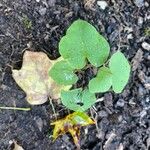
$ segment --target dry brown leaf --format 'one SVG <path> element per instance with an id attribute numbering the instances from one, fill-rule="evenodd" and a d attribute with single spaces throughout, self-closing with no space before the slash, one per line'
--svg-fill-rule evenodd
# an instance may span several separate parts
<path id="1" fill-rule="evenodd" d="M 13 145 L 14 143 L 14 147 L 13 150 L 24 150 L 21 146 L 17 144 L 18 143 L 14 141 Z"/>
<path id="2" fill-rule="evenodd" d="M 49 69 L 57 62 L 61 60 L 61 58 L 60 58 L 56 60 L 50 60 L 45 53 L 41 52 L 39 52 L 25 51 L 25 52 L 23 56 L 23 61 L 22 68 L 19 70 L 12 70 L 12 73 L 13 77 L 17 83 L 26 93 L 28 102 L 33 105 L 37 105 L 45 103 L 47 101 L 48 97 L 51 97 L 52 99 L 56 99 L 60 98 L 60 93 L 62 89 L 66 89 L 66 90 L 70 88 L 70 86 L 64 86 L 56 84 L 49 76 L 48 73 Z"/>
<path id="3" fill-rule="evenodd" d="M 93 7 L 95 2 L 95 0 L 84 0 L 84 7 L 87 9 L 93 9 L 94 11 Z"/>

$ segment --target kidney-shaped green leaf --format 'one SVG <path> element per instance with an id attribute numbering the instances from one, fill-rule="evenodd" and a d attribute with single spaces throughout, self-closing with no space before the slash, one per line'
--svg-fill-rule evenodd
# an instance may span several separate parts
<path id="1" fill-rule="evenodd" d="M 112 74 L 109 68 L 105 67 L 101 67 L 98 72 L 97 76 L 90 81 L 89 84 L 89 89 L 91 93 L 105 92 L 109 90 L 112 84 Z"/>
<path id="2" fill-rule="evenodd" d="M 64 105 L 68 108 L 72 110 L 82 112 L 88 109 L 89 108 L 95 103 L 96 99 L 95 94 L 90 93 L 89 90 L 85 89 L 87 90 L 82 91 L 82 89 L 80 88 L 78 89 L 76 89 L 68 91 L 62 91 L 61 94 L 61 98 L 63 105 Z"/>
<path id="3" fill-rule="evenodd" d="M 86 59 L 88 59 L 91 64 L 97 67 L 103 64 L 106 60 L 109 54 L 110 48 L 108 43 L 103 36 L 101 36 L 93 26 L 87 22 L 82 20 L 77 20 L 69 27 L 66 34 L 61 40 L 59 44 L 59 51 L 63 58 L 68 60 L 73 67 L 77 69 L 80 69 L 84 67 L 86 63 Z"/>
<path id="4" fill-rule="evenodd" d="M 63 60 L 62 60 L 58 62 L 50 69 L 49 74 L 52 78 L 57 84 L 68 85 L 69 85 L 73 84 L 77 82 L 78 78 L 76 74 L 74 74 L 73 69 L 69 64 L 67 61 Z"/>
<path id="5" fill-rule="evenodd" d="M 110 59 L 109 66 L 109 67 L 112 73 L 112 87 L 114 91 L 114 92 L 119 93 L 121 93 L 123 89 L 127 83 L 129 78 L 130 72 L 130 66 L 127 59 L 125 58 L 124 54 L 119 51 L 115 53 L 115 55 L 114 53 Z"/>

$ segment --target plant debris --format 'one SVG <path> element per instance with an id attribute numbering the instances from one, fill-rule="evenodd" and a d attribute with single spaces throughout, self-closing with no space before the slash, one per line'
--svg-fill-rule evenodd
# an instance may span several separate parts
<path id="1" fill-rule="evenodd" d="M 80 129 L 81 127 L 90 125 L 95 123 L 88 115 L 83 112 L 75 112 L 71 114 L 70 114 L 64 118 L 56 121 L 52 123 L 51 124 L 51 125 L 55 125 L 55 127 L 53 133 L 53 137 L 55 141 L 57 137 L 66 133 L 69 132 L 73 138 L 74 142 L 79 150 L 80 148 L 79 139 L 80 133 Z"/>
<path id="2" fill-rule="evenodd" d="M 26 92 L 28 102 L 33 105 L 37 105 L 45 103 L 48 99 L 48 97 L 51 97 L 53 99 L 59 99 L 60 97 L 60 93 L 62 89 L 66 89 L 66 90 L 70 88 L 70 86 L 66 86 L 56 84 L 53 80 L 53 79 L 48 76 L 48 72 L 49 68 L 53 66 L 55 63 L 59 61 L 59 59 L 55 60 L 50 60 L 45 53 L 41 52 L 39 52 L 25 51 L 24 55 L 23 56 L 23 64 L 21 69 L 19 70 L 12 70 L 12 73 L 13 77 L 18 85 Z"/>

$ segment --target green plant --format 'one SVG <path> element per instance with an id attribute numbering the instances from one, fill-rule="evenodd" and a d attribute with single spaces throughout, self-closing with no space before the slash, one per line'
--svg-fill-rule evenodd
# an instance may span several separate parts
<path id="1" fill-rule="evenodd" d="M 95 93 L 105 92 L 111 89 L 116 93 L 121 93 L 128 81 L 130 72 L 130 66 L 127 60 L 123 54 L 119 51 L 113 54 L 109 60 L 107 60 L 110 52 L 110 47 L 108 43 L 104 37 L 98 33 L 96 29 L 92 25 L 85 21 L 81 20 L 77 20 L 69 27 L 65 36 L 61 40 L 59 44 L 59 51 L 61 55 L 63 60 L 58 62 L 53 66 L 49 72 L 49 74 L 58 84 L 69 85 L 76 83 L 78 78 L 75 73 L 76 72 L 85 67 L 86 64 L 89 63 L 94 67 L 98 67 L 98 72 L 96 76 L 89 82 L 89 84 L 85 90 L 81 88 L 77 89 L 73 89 L 69 91 L 61 91 L 61 97 L 62 103 L 68 108 L 75 111 L 85 111 L 89 108 L 94 104 L 96 100 Z"/>
<path id="2" fill-rule="evenodd" d="M 26 29 L 31 29 L 32 27 L 32 23 L 30 19 L 25 15 L 23 15 L 23 20 L 22 18 L 23 24 L 24 25 Z"/>

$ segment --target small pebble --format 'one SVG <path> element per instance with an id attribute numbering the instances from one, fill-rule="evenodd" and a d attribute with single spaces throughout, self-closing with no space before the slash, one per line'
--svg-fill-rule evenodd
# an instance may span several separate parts
<path id="1" fill-rule="evenodd" d="M 48 5 L 52 7 L 53 6 L 55 6 L 56 0 L 48 0 Z"/>
<path id="2" fill-rule="evenodd" d="M 138 90 L 138 95 L 142 97 L 144 95 L 145 91 L 145 90 L 142 85 L 139 85 Z"/>
<path id="3" fill-rule="evenodd" d="M 35 1 L 39 3 L 40 1 L 41 0 L 37 0 Z"/>
<path id="4" fill-rule="evenodd" d="M 143 42 L 142 44 L 142 48 L 146 50 L 150 51 L 150 44 L 146 42 Z"/>
<path id="5" fill-rule="evenodd" d="M 142 25 L 143 23 L 143 19 L 144 18 L 140 17 L 138 19 L 138 25 Z"/>
<path id="6" fill-rule="evenodd" d="M 146 97 L 146 101 L 147 103 L 150 102 L 150 97 Z"/>
<path id="7" fill-rule="evenodd" d="M 147 112 L 144 110 L 143 109 L 140 113 L 141 118 L 143 118 L 146 114 L 147 116 Z"/>
<path id="8" fill-rule="evenodd" d="M 144 6 L 144 0 L 135 0 L 134 2 L 137 7 L 141 7 Z"/>
<path id="9" fill-rule="evenodd" d="M 37 125 L 40 132 L 42 132 L 43 126 L 43 120 L 40 118 L 34 118 L 34 120 L 35 120 Z"/>
<path id="10" fill-rule="evenodd" d="M 136 105 L 136 104 L 133 98 L 129 100 L 129 104 L 133 106 Z"/>
<path id="11" fill-rule="evenodd" d="M 118 122 L 122 122 L 123 118 L 122 114 L 121 116 L 120 114 L 118 117 Z"/>
<path id="12" fill-rule="evenodd" d="M 108 5 L 106 1 L 97 1 L 97 5 L 100 6 L 101 9 L 105 10 L 105 9 Z"/>
<path id="13" fill-rule="evenodd" d="M 39 11 L 40 15 L 43 16 L 46 14 L 46 10 L 48 9 L 44 8 L 41 8 Z"/>
<path id="14" fill-rule="evenodd" d="M 98 112 L 98 116 L 102 118 L 105 117 L 109 116 L 108 115 L 108 113 L 106 111 L 102 110 Z"/>
<path id="15" fill-rule="evenodd" d="M 131 33 L 127 35 L 127 39 L 133 39 L 133 37 L 132 33 Z"/>
<path id="16" fill-rule="evenodd" d="M 29 41 L 27 44 L 28 49 L 29 48 L 32 48 L 33 43 L 31 42 L 33 41 Z"/>
<path id="17" fill-rule="evenodd" d="M 48 28 L 49 30 L 50 26 L 47 22 L 46 27 L 47 28 Z"/>
<path id="18" fill-rule="evenodd" d="M 123 99 L 119 99 L 116 104 L 116 106 L 120 107 L 124 107 L 124 105 L 125 103 Z"/>
<path id="19" fill-rule="evenodd" d="M 149 7 L 149 3 L 147 2 L 145 2 L 145 6 L 148 7 Z"/>

